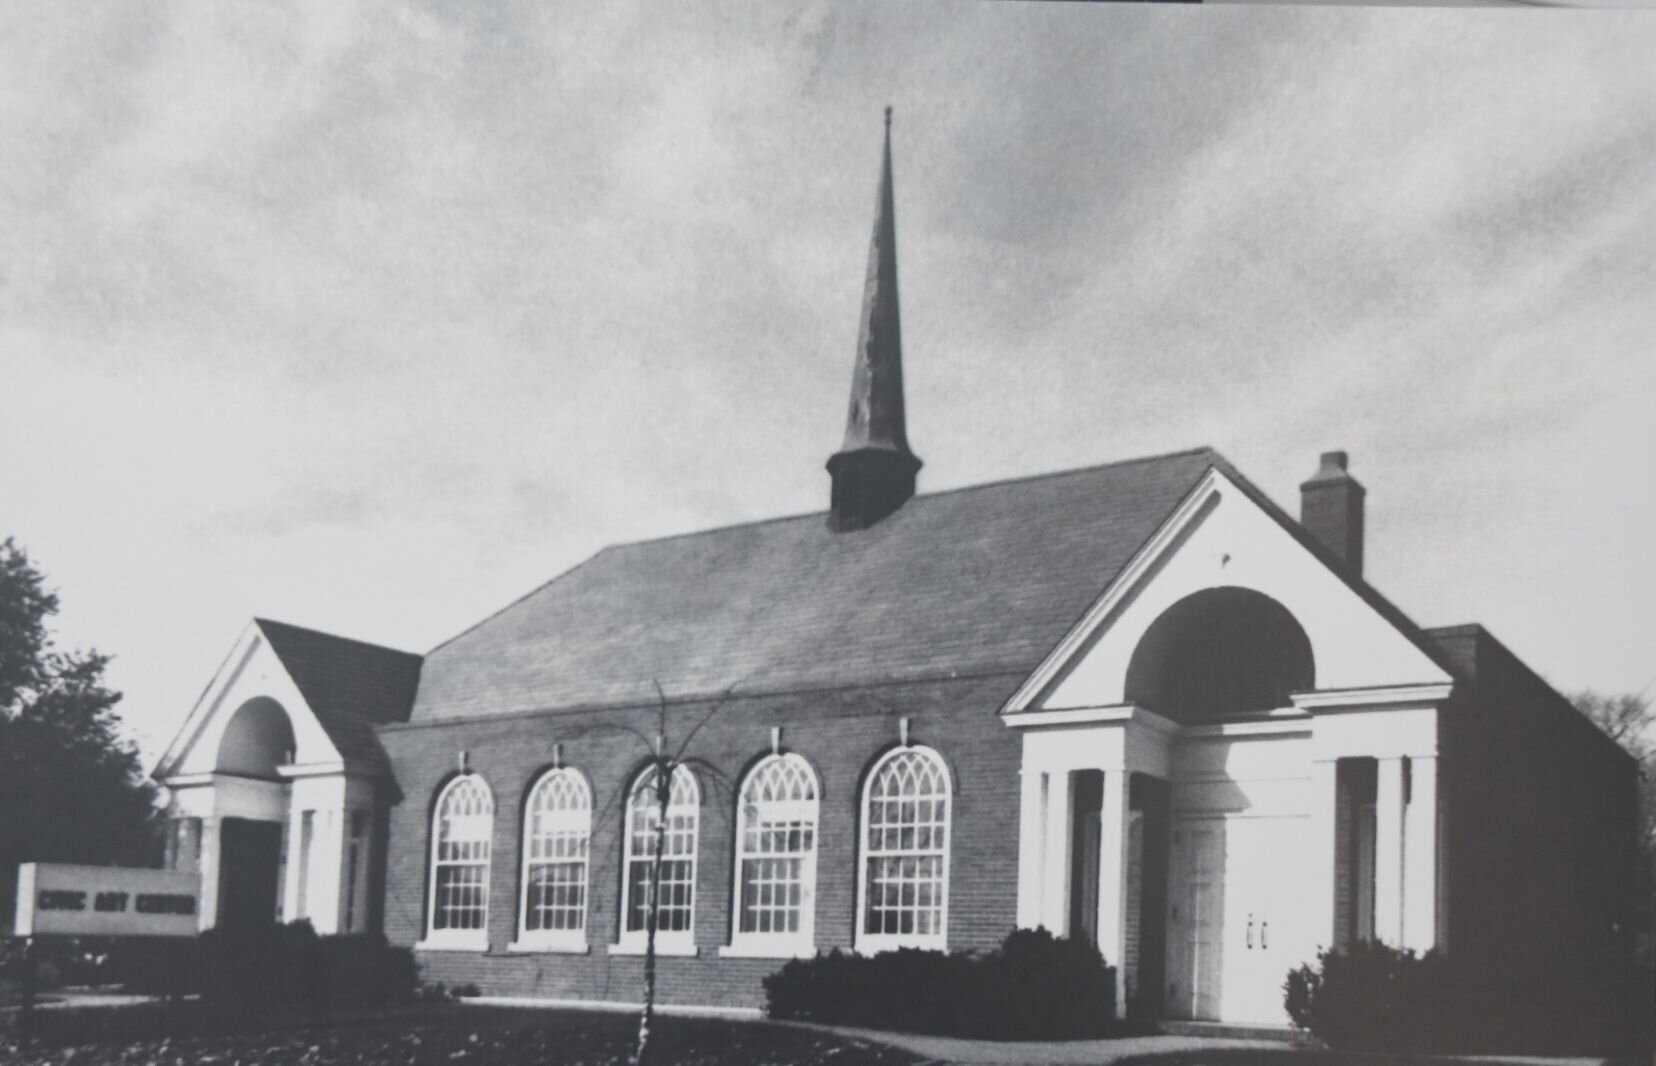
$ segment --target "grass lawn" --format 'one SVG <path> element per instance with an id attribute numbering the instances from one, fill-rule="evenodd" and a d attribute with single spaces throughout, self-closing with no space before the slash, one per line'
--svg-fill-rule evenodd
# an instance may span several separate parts
<path id="1" fill-rule="evenodd" d="M 38 1016 L 44 1029 L 32 1050 L 22 1050 L 9 1033 L 0 1036 L 0 1061 L 12 1066 L 114 1066 L 230 1066 L 368 1064 L 438 1064 L 449 1066 L 617 1064 L 629 1062 L 638 1019 L 633 1014 L 432 1004 L 341 1020 L 326 1026 L 261 1026 L 237 1033 L 218 1032 L 187 1004 L 170 1023 L 162 1006 L 42 1011 Z M 787 1066 L 910 1066 L 918 1057 L 896 1049 L 796 1028 L 758 1022 L 657 1016 L 652 1041 L 652 1062 L 660 1066 L 740 1062 Z M 10 1014 L 0 1017 L 0 1027 L 9 1028 Z"/>

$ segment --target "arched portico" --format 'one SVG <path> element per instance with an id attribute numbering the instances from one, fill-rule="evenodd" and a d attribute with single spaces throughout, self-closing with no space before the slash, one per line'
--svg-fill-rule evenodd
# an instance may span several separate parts
<path id="1" fill-rule="evenodd" d="M 1450 692 L 1450 679 L 1402 630 L 1217 470 L 1197 489 L 1002 710 L 1022 739 L 1019 924 L 1090 935 L 1120 974 L 1117 1006 L 1165 1016 L 1282 1025 L 1281 982 L 1290 969 L 1356 934 L 1424 951 L 1440 941 L 1436 715 Z"/>
<path id="2" fill-rule="evenodd" d="M 322 634 L 258 620 L 246 630 L 199 701 L 155 773 L 170 792 L 167 867 L 201 875 L 201 926 L 306 919 L 321 933 L 364 930 L 378 924 L 371 883 L 382 863 L 379 790 L 383 779 L 369 722 L 356 705 L 340 703 L 325 666 L 362 647 Z M 380 649 L 373 653 L 400 669 L 412 658 Z"/>
<path id="3" fill-rule="evenodd" d="M 216 889 L 213 912 L 215 924 L 244 926 L 273 922 L 279 918 L 284 867 L 284 825 L 289 807 L 289 787 L 278 771 L 292 761 L 295 745 L 293 724 L 286 710 L 274 699 L 264 695 L 243 702 L 233 713 L 225 727 L 218 746 L 214 775 L 222 779 L 235 779 L 237 788 L 248 798 L 236 814 L 220 815 L 218 822 Z"/>

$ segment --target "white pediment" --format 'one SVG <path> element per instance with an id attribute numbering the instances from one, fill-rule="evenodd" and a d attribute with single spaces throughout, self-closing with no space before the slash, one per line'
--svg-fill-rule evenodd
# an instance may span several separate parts
<path id="1" fill-rule="evenodd" d="M 1233 587 L 1261 593 L 1288 609 L 1310 640 L 1317 691 L 1449 684 L 1450 676 L 1408 636 L 1217 467 L 1209 473 L 1004 708 L 1004 713 L 1112 706 L 1125 703 L 1128 666 L 1146 631 L 1170 607 L 1203 590 Z"/>
<path id="2" fill-rule="evenodd" d="M 276 703 L 284 711 L 293 735 L 291 763 L 297 767 L 338 765 L 342 757 L 256 622 L 247 627 L 185 721 L 156 769 L 155 776 L 164 783 L 177 779 L 200 780 L 202 776 L 223 772 L 225 759 L 230 761 L 229 771 L 235 773 L 236 751 L 225 749 L 226 732 L 238 712 L 256 701 Z"/>

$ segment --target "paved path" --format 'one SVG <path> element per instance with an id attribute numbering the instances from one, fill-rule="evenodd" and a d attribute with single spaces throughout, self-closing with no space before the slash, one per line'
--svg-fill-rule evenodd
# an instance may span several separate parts
<path id="1" fill-rule="evenodd" d="M 1311 1066 L 1391 1066 L 1402 1061 L 1417 1066 L 1434 1063 L 1444 1066 L 1607 1066 L 1608 1060 L 1597 1058 L 1514 1056 L 1454 1056 L 1359 1054 L 1334 1055 L 1308 1046 L 1275 1040 L 1162 1035 L 1138 1036 L 1108 1039 L 1046 1042 L 1003 1042 L 908 1034 L 846 1027 L 799 1024 L 850 1039 L 899 1047 L 934 1063 L 952 1066 L 1104 1066 L 1143 1056 L 1169 1055 L 1168 1066 L 1197 1066 L 1203 1053 L 1249 1051 L 1262 1052 L 1260 1056 L 1225 1056 L 1235 1066 L 1286 1066 L 1299 1061 Z"/>
<path id="2" fill-rule="evenodd" d="M 848 1038 L 898 1047 L 931 1061 L 959 1066 L 1102 1066 L 1138 1056 L 1190 1051 L 1255 1050 L 1292 1054 L 1294 1047 L 1281 1041 L 1154 1035 L 1105 1039 L 1045 1042 L 1006 1042 L 908 1034 L 845 1027 L 808 1026 Z"/>

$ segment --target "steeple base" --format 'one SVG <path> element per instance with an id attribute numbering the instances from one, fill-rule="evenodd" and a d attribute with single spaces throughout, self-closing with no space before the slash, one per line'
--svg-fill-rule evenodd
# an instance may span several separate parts
<path id="1" fill-rule="evenodd" d="M 828 522 L 831 529 L 841 532 L 869 528 L 896 511 L 915 494 L 916 475 L 923 462 L 910 453 L 878 448 L 863 448 L 837 453 L 828 459 L 827 468 L 832 477 L 831 506 Z"/>

